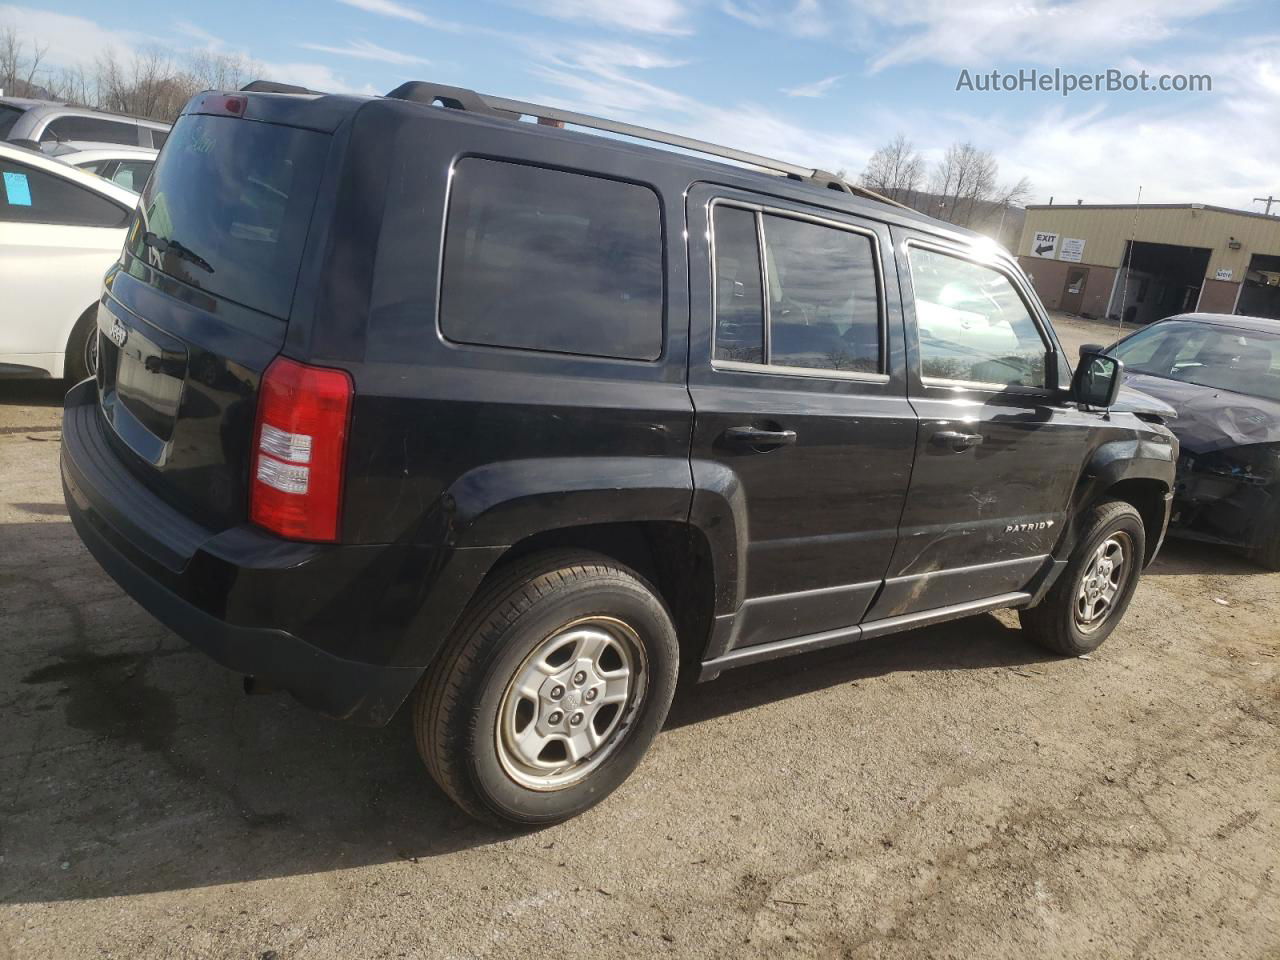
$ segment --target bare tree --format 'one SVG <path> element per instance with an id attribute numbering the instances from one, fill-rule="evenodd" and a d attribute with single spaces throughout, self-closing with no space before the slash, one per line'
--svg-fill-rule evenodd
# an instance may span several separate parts
<path id="1" fill-rule="evenodd" d="M 156 48 L 124 52 L 109 48 L 101 54 L 93 65 L 49 69 L 43 65 L 48 46 L 23 36 L 14 25 L 0 25 L 0 90 L 11 96 L 27 96 L 59 100 L 164 121 L 172 121 L 190 96 L 204 89 L 237 89 L 262 70 L 260 65 L 245 56 L 208 50 L 184 54 Z"/>
<path id="2" fill-rule="evenodd" d="M 43 93 L 35 83 L 39 68 L 48 48 L 35 42 L 31 43 L 31 52 L 27 54 L 27 44 L 11 24 L 0 28 L 0 88 L 9 96 L 28 97 Z"/>
<path id="3" fill-rule="evenodd" d="M 860 177 L 861 184 L 892 199 L 910 204 L 924 179 L 925 164 L 922 157 L 904 135 L 900 133 L 890 143 L 880 148 L 872 155 Z"/>
<path id="4" fill-rule="evenodd" d="M 199 89 L 226 90 L 237 89 L 264 71 L 261 65 L 255 61 L 241 54 L 220 53 L 213 51 L 201 51 L 194 54 L 187 63 L 187 71 L 198 85 Z"/>

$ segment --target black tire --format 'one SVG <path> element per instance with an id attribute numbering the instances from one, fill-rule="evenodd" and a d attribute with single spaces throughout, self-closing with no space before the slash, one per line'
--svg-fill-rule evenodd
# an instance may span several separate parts
<path id="1" fill-rule="evenodd" d="M 96 363 L 97 305 L 95 304 L 80 317 L 73 329 L 67 345 L 64 366 L 64 379 L 68 384 L 77 383 L 96 374 Z"/>
<path id="2" fill-rule="evenodd" d="M 471 603 L 441 653 L 418 687 L 412 719 L 419 752 L 436 783 L 465 811 L 478 819 L 525 826 L 554 824 L 577 815 L 603 800 L 631 774 L 660 730 L 669 708 L 678 675 L 679 647 L 671 616 L 653 588 L 633 571 L 599 554 L 561 550 L 526 557 L 497 572 Z M 626 643 L 635 645 L 635 690 L 619 708 L 611 732 L 592 767 L 573 783 L 534 789 L 517 779 L 521 771 L 512 772 L 514 749 L 502 740 L 515 677 L 528 674 L 530 660 L 564 630 L 591 619 L 628 626 Z M 532 710 L 539 721 L 555 717 L 541 700 L 526 700 L 523 709 Z M 601 697 L 587 725 L 606 711 Z M 585 692 L 570 690 L 575 711 Z"/>
<path id="3" fill-rule="evenodd" d="M 1106 501 L 1095 507 L 1083 524 L 1080 538 L 1063 573 L 1037 606 L 1019 611 L 1019 618 L 1023 629 L 1032 640 L 1051 651 L 1067 656 L 1078 656 L 1096 649 L 1110 634 L 1123 618 L 1138 583 L 1145 556 L 1145 530 L 1141 515 L 1132 504 L 1122 501 Z M 1117 586 L 1104 618 L 1092 627 L 1081 624 L 1078 608 L 1085 580 L 1096 552 L 1110 540 L 1129 546 L 1122 581 Z"/>

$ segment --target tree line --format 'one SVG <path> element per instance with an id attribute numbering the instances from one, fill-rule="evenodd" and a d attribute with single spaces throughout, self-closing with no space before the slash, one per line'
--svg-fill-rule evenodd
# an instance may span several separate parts
<path id="1" fill-rule="evenodd" d="M 90 66 L 54 67 L 46 63 L 48 45 L 24 38 L 13 26 L 1 26 L 0 31 L 0 89 L 7 96 L 55 100 L 172 123 L 189 97 L 205 89 L 236 89 L 258 75 L 261 66 L 243 55 L 205 51 L 177 54 L 156 47 L 125 55 L 107 47 Z"/>
<path id="2" fill-rule="evenodd" d="M 1002 184 L 999 179 L 999 166 L 993 154 L 966 141 L 952 144 L 930 171 L 923 157 L 902 133 L 874 152 L 859 178 L 861 185 L 934 217 L 965 227 L 989 226 L 993 220 L 1002 219 L 1007 210 L 1024 202 L 1031 193 L 1031 184 L 1025 177 L 1012 184 Z"/>

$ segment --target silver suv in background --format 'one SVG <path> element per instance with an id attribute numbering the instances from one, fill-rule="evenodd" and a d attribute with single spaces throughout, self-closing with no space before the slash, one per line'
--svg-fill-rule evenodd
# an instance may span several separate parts
<path id="1" fill-rule="evenodd" d="M 171 125 L 162 122 L 108 113 L 93 109 L 73 106 L 58 102 L 14 97 L 0 98 L 0 140 L 33 142 L 47 150 L 59 143 L 69 141 L 128 145 L 159 149 L 168 134 Z"/>

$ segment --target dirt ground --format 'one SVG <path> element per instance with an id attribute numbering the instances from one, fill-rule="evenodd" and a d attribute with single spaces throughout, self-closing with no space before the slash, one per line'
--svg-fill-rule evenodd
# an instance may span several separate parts
<path id="1" fill-rule="evenodd" d="M 1054 659 L 1024 641 L 1006 612 L 736 672 L 679 694 L 668 726 L 635 776 L 613 797 L 574 823 L 517 836 L 477 826 L 454 811 L 418 763 L 404 713 L 383 731 L 355 728 L 317 716 L 284 697 L 243 697 L 236 678 L 159 626 L 112 583 L 83 549 L 65 516 L 57 473 L 59 390 L 55 384 L 0 385 L 0 958 L 306 958 L 580 956 L 813 957 L 1280 957 L 1280 579 L 1225 551 L 1173 542 L 1144 579 L 1125 623 L 1091 659 Z"/>

